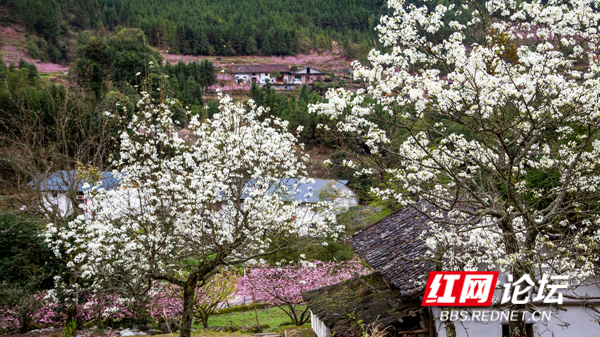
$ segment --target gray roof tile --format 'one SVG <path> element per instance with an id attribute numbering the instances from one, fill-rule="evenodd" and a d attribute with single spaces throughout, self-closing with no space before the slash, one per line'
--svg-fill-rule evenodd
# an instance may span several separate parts
<path id="1" fill-rule="evenodd" d="M 418 238 L 428 222 L 425 215 L 410 207 L 404 207 L 370 226 L 352 235 L 348 240 L 353 249 L 371 266 L 397 287 L 404 291 L 414 290 L 416 287 L 413 281 L 419 278 L 426 276 L 428 272 L 434 270 L 431 263 L 420 260 L 427 249 L 424 242 Z"/>

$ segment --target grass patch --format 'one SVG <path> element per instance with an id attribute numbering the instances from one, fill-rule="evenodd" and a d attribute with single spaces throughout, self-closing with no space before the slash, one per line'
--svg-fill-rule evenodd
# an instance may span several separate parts
<path id="1" fill-rule="evenodd" d="M 235 306 L 230 307 L 218 310 L 219 314 L 225 314 L 237 312 L 243 312 L 247 311 L 254 310 L 254 305 L 251 303 L 247 304 L 246 304 Z M 256 308 L 259 309 L 264 309 L 268 308 L 269 304 L 265 303 L 258 303 L 260 304 L 256 304 Z"/>
<path id="2" fill-rule="evenodd" d="M 209 327 L 242 326 L 256 325 L 256 316 L 254 310 L 247 310 L 249 311 L 217 314 L 210 317 L 208 323 Z M 259 325 L 269 325 L 270 328 L 265 330 L 274 331 L 282 330 L 281 324 L 288 323 L 292 326 L 291 319 L 282 310 L 276 307 L 271 308 L 257 309 Z M 198 325 L 194 325 L 193 328 L 202 328 L 202 324 Z"/>
<path id="3" fill-rule="evenodd" d="M 195 337 L 237 337 L 248 336 L 247 334 L 245 335 L 240 332 L 226 332 L 214 331 L 206 330 L 202 330 L 198 332 L 192 332 L 192 336 Z M 179 336 L 179 332 L 177 332 L 172 334 L 154 335 L 154 337 L 177 337 Z"/>

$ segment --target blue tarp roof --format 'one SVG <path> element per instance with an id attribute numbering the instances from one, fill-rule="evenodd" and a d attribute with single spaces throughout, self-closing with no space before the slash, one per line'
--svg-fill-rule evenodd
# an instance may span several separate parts
<path id="1" fill-rule="evenodd" d="M 325 191 L 331 190 L 335 187 L 338 191 L 345 187 L 349 180 L 341 180 L 319 179 L 312 179 L 315 181 L 312 183 L 303 184 L 298 187 L 299 193 L 294 196 L 294 199 L 298 201 L 305 201 L 307 193 L 312 192 L 312 194 L 306 202 L 312 203 L 320 201 L 320 194 Z M 288 186 L 291 186 L 299 181 L 297 178 L 291 178 L 289 179 L 281 179 L 280 181 Z"/>
<path id="2" fill-rule="evenodd" d="M 298 187 L 299 192 L 292 198 L 297 201 L 313 203 L 320 201 L 319 195 L 323 192 L 335 188 L 339 190 L 346 186 L 349 180 L 313 179 L 314 183 L 309 183 L 303 184 Z M 45 191 L 67 191 L 69 184 L 75 181 L 76 171 L 69 171 L 63 170 L 48 174 L 46 177 L 41 177 L 38 182 L 40 190 Z M 115 190 L 119 185 L 119 181 L 118 177 L 114 176 L 112 172 L 101 172 L 102 183 L 101 188 L 108 190 Z M 279 185 L 285 185 L 291 187 L 298 182 L 298 178 L 283 178 L 279 180 Z M 83 193 L 83 183 L 78 181 L 78 191 Z M 278 188 L 277 184 L 271 187 L 270 191 L 274 191 Z M 306 196 L 310 191 L 313 194 L 306 200 Z M 35 182 L 31 181 L 28 185 L 33 186 Z M 252 180 L 247 184 L 253 184 L 254 180 Z"/>
<path id="3" fill-rule="evenodd" d="M 312 203 L 320 201 L 320 196 L 323 191 L 332 191 L 335 187 L 338 191 L 345 187 L 349 180 L 314 179 L 314 182 L 310 183 L 306 183 L 298 186 L 298 193 L 292 197 L 296 201 Z M 279 186 L 284 185 L 291 188 L 293 185 L 298 183 L 299 178 L 283 178 L 279 180 Z M 278 188 L 277 183 L 268 190 L 272 192 Z M 311 192 L 313 194 L 306 200 L 306 195 Z M 249 186 L 254 183 L 254 179 L 248 182 Z"/>
<path id="4" fill-rule="evenodd" d="M 32 181 L 27 184 L 30 186 L 38 185 L 41 191 L 67 191 L 69 184 L 76 182 L 76 171 L 60 170 L 62 171 L 57 171 L 44 176 L 40 177 L 36 183 Z M 119 185 L 119 181 L 118 177 L 114 176 L 112 172 L 101 172 L 101 177 L 102 183 L 101 188 L 108 190 L 115 190 Z M 79 192 L 83 192 L 83 182 L 77 182 L 77 188 Z"/>

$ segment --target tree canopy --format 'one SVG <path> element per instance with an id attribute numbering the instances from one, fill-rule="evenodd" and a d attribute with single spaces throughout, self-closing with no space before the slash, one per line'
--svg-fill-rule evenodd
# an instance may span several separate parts
<path id="1" fill-rule="evenodd" d="M 84 0 L 61 1 L 53 0 L 0 0 L 0 4 L 7 8 L 10 16 L 4 20 L 21 20 L 30 32 L 35 32 L 43 41 L 32 42 L 30 48 L 39 52 L 41 56 L 55 61 L 68 57 L 68 31 L 97 30 L 117 30 L 124 27 L 141 29 L 148 37 L 151 45 L 170 52 L 194 55 L 251 55 L 259 53 L 270 55 L 288 55 L 312 49 L 334 49 L 332 42 L 345 40 L 357 42 L 375 39 L 374 28 L 378 23 L 379 16 L 387 10 L 384 0 L 355 0 L 333 1 L 307 0 L 261 0 L 257 1 L 231 0 L 219 1 L 195 0 L 176 1 L 156 0 L 152 1 Z"/>
<path id="2" fill-rule="evenodd" d="M 354 62 L 354 76 L 365 81 L 367 89 L 354 93 L 341 89 L 327 92 L 328 102 L 314 105 L 310 110 L 334 119 L 339 134 L 364 143 L 345 164 L 361 172 L 381 176 L 384 183 L 370 191 L 376 195 L 416 209 L 430 218 L 429 228 L 421 235 L 431 250 L 423 259 L 431 259 L 440 270 L 477 270 L 482 267 L 499 270 L 518 279 L 526 274 L 539 281 L 536 286 L 543 287 L 542 273 L 567 276 L 572 290 L 596 274 L 598 258 L 600 211 L 598 206 L 600 173 L 600 129 L 598 103 L 600 73 L 596 56 L 600 50 L 597 29 L 600 18 L 595 2 L 584 0 L 536 2 L 486 1 L 465 1 L 447 6 L 432 1 L 430 8 L 413 6 L 402 0 L 390 0 L 394 15 L 381 21 L 380 42 L 390 49 L 388 53 L 372 52 L 369 56 L 370 66 Z M 524 321 L 510 322 L 511 335 L 522 336 Z M 443 25 L 452 31 L 450 35 L 440 31 Z M 512 310 L 524 310 L 516 304 Z"/>

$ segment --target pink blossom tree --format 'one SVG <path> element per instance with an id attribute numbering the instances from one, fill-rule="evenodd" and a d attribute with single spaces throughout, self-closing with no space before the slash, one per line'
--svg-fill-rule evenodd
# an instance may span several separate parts
<path id="1" fill-rule="evenodd" d="M 234 273 L 228 272 L 222 272 L 212 276 L 204 285 L 196 290 L 195 307 L 194 317 L 203 324 L 203 328 L 208 328 L 208 319 L 216 310 L 219 305 L 221 305 L 233 296 L 236 289 L 237 277 Z"/>
<path id="2" fill-rule="evenodd" d="M 251 270 L 246 277 L 239 282 L 239 293 L 246 296 L 253 296 L 257 302 L 265 302 L 276 306 L 285 312 L 296 325 L 303 325 L 310 317 L 308 307 L 301 307 L 304 303 L 301 293 L 309 290 L 334 284 L 353 277 L 354 273 L 366 274 L 367 270 L 358 259 L 341 262 L 323 262 L 319 261 L 298 263 L 284 266 L 276 266 L 262 265 Z"/>

